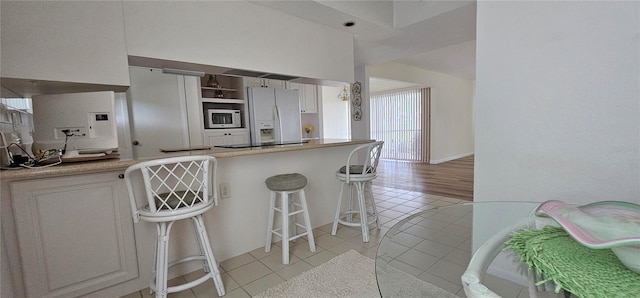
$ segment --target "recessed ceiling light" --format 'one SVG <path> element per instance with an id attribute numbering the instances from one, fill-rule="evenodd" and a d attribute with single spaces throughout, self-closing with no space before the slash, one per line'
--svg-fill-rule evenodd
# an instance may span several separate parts
<path id="1" fill-rule="evenodd" d="M 343 23 L 343 26 L 347 27 L 351 27 L 355 25 L 355 22 L 351 21 L 350 21 Z"/>

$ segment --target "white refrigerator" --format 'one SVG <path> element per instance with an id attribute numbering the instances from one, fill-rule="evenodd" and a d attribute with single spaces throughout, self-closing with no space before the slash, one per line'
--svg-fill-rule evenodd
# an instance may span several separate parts
<path id="1" fill-rule="evenodd" d="M 276 144 L 293 143 L 300 143 L 302 140 L 302 135 L 300 105 L 298 90 L 293 90 L 278 88 L 249 87 L 247 91 L 248 97 L 249 118 L 251 131 L 251 141 L 253 145 L 265 144 L 272 143 Z"/>

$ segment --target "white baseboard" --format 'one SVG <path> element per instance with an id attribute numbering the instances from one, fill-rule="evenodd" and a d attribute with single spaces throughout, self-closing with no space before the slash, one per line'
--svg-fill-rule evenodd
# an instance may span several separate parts
<path id="1" fill-rule="evenodd" d="M 474 152 L 468 152 L 470 153 L 466 153 L 452 156 L 442 159 L 434 160 L 430 160 L 430 164 L 437 164 L 453 160 L 465 157 L 470 156 L 474 154 Z"/>

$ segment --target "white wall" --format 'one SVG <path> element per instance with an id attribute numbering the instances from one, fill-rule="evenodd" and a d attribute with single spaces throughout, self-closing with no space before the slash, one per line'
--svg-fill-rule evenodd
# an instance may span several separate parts
<path id="1" fill-rule="evenodd" d="M 417 88 L 422 87 L 417 84 L 398 81 L 386 79 L 382 79 L 370 77 L 369 82 L 370 83 L 369 88 L 370 93 L 388 91 L 400 89 L 411 88 Z"/>
<path id="2" fill-rule="evenodd" d="M 640 2 L 491 2 L 479 1 L 477 13 L 477 90 L 475 108 L 476 114 L 475 201 L 510 200 L 515 201 L 559 199 L 575 202 L 586 202 L 606 200 L 640 201 Z"/>
<path id="3" fill-rule="evenodd" d="M 354 121 L 352 116 L 351 116 L 353 108 L 351 104 L 351 98 L 349 104 L 349 115 L 351 126 L 351 136 L 355 139 L 370 139 L 370 116 L 369 83 L 369 66 L 360 66 L 355 69 L 355 81 L 360 82 L 361 84 L 361 97 L 362 101 L 361 106 L 362 116 L 360 121 Z"/>
<path id="4" fill-rule="evenodd" d="M 332 28 L 298 18 L 276 10 L 244 1 L 124 1 L 125 33 L 129 55 L 259 71 L 270 72 L 310 78 L 349 82 L 353 80 L 354 49 L 352 35 L 348 32 Z"/>
<path id="5" fill-rule="evenodd" d="M 430 134 L 431 145 L 430 159 L 432 164 L 473 154 L 474 150 L 473 119 L 472 115 L 473 107 L 473 96 L 474 90 L 472 81 L 467 80 L 415 67 L 396 63 L 388 63 L 369 67 L 369 76 L 379 78 L 383 78 L 413 83 L 431 88 L 431 122 Z"/>
<path id="6" fill-rule="evenodd" d="M 342 89 L 341 87 L 318 86 L 322 89 L 321 90 L 322 111 L 322 118 L 323 137 L 330 139 L 350 139 L 350 128 L 349 111 L 350 101 L 343 101 L 337 98 L 338 95 Z"/>

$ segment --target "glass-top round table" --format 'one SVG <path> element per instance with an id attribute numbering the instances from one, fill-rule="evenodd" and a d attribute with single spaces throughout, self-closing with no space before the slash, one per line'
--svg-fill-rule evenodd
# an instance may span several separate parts
<path id="1" fill-rule="evenodd" d="M 408 217 L 395 224 L 384 236 L 378 248 L 376 259 L 376 276 L 381 297 L 465 297 L 461 279 L 473 254 L 479 246 L 496 233 L 514 224 L 522 218 L 531 216 L 532 212 L 541 203 L 535 202 L 480 202 L 453 205 L 426 210 Z M 528 279 L 525 272 L 509 256 L 510 252 L 502 252 L 491 264 L 482 283 L 502 297 L 528 297 Z"/>

